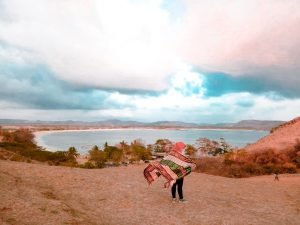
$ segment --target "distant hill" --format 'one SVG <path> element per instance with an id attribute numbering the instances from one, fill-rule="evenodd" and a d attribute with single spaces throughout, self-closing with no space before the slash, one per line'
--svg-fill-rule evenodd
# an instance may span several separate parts
<path id="1" fill-rule="evenodd" d="M 250 151 L 255 150 L 261 150 L 269 148 L 272 148 L 278 150 L 282 150 L 285 148 L 289 148 L 294 146 L 298 139 L 300 142 L 300 117 L 297 117 L 297 118 L 282 124 L 272 129 L 270 134 L 262 138 L 255 143 L 253 144 L 248 145 L 245 149 Z"/>
<path id="2" fill-rule="evenodd" d="M 243 120 L 239 122 L 232 125 L 232 127 L 237 128 L 250 128 L 262 130 L 268 130 L 272 129 L 272 128 L 284 123 L 286 121 L 277 121 L 253 120 Z"/>
<path id="3" fill-rule="evenodd" d="M 115 120 L 95 121 L 91 122 L 81 121 L 75 121 L 71 120 L 65 121 L 44 121 L 38 120 L 34 121 L 26 120 L 4 119 L 0 119 L 0 125 L 7 126 L 41 126 L 45 127 L 50 126 L 58 126 L 62 128 L 72 128 L 76 129 L 83 128 L 123 128 L 132 127 L 163 128 L 184 128 L 223 129 L 248 129 L 265 130 L 269 130 L 279 125 L 284 123 L 284 121 L 276 121 L 254 120 L 245 120 L 235 123 L 219 123 L 213 124 L 203 123 L 199 124 L 195 123 L 190 123 L 178 121 L 160 121 L 148 123 L 143 122 L 131 121 L 125 121 L 114 119 Z"/>
<path id="4" fill-rule="evenodd" d="M 168 127 L 198 127 L 201 125 L 194 123 L 188 123 L 177 121 L 160 121 L 156 122 L 146 124 L 149 126 Z"/>

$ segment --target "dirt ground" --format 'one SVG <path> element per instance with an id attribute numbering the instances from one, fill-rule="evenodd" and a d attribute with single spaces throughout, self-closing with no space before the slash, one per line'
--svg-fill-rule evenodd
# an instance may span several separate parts
<path id="1" fill-rule="evenodd" d="M 122 224 L 137 225 L 144 224 L 149 225 L 162 224 L 205 225 L 222 225 L 272 224 L 295 225 L 300 223 L 300 174 L 280 176 L 280 181 L 274 181 L 274 176 L 268 176 L 240 179 L 233 179 L 202 174 L 193 173 L 184 179 L 184 193 L 187 203 L 171 203 L 170 189 L 164 189 L 162 177 L 150 187 L 143 176 L 143 170 L 147 164 L 122 167 L 90 170 L 75 168 L 57 167 L 45 165 L 0 160 L 0 224 L 26 224 L 30 225 L 63 224 L 80 224 L 84 225 L 93 224 L 113 225 Z"/>

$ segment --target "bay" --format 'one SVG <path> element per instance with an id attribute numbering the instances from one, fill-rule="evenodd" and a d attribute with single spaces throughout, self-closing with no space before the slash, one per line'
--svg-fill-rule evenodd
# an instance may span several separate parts
<path id="1" fill-rule="evenodd" d="M 103 129 L 99 130 L 88 130 L 64 131 L 36 132 L 36 141 L 38 145 L 52 151 L 57 150 L 67 150 L 70 146 L 74 146 L 78 151 L 80 153 L 87 153 L 89 149 L 96 145 L 102 148 L 106 141 L 110 145 L 114 145 L 124 140 L 129 143 L 136 139 L 142 139 L 145 144 L 153 144 L 158 139 L 168 139 L 174 142 L 181 141 L 188 144 L 195 144 L 196 140 L 200 138 L 208 138 L 214 140 L 218 140 L 223 137 L 232 147 L 242 147 L 250 143 L 255 142 L 262 137 L 270 133 L 266 131 L 248 130 L 227 130 L 219 129 L 221 130 L 209 129 Z"/>

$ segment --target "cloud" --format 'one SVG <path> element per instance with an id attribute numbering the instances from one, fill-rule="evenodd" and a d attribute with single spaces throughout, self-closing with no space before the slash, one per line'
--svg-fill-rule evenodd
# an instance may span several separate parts
<path id="1" fill-rule="evenodd" d="M 201 1 L 169 0 L 138 1 L 128 0 L 38 0 L 0 0 L 0 111 L 0 117 L 6 118 L 10 116 L 33 118 L 82 119 L 88 118 L 95 120 L 106 118 L 116 118 L 144 120 L 184 120 L 192 122 L 218 122 L 235 121 L 246 118 L 271 119 L 290 119 L 299 114 L 300 52 L 300 5 L 298 0 L 283 1 L 245 0 L 246 1 L 214 0 L 205 0 Z"/>
<path id="2" fill-rule="evenodd" d="M 261 94 L 273 99 L 278 98 L 300 98 L 300 89 L 295 85 L 291 87 L 291 85 L 288 89 L 285 82 L 279 82 L 275 81 L 268 77 L 264 76 L 233 76 L 228 74 L 220 73 L 210 73 L 206 74 L 199 72 L 199 76 L 201 76 L 205 88 L 204 95 L 208 97 L 215 96 L 221 96 L 230 93 L 247 92 L 255 94 Z"/>
<path id="3" fill-rule="evenodd" d="M 43 0 L 39 1 L 29 0 L 25 2 L 21 0 L 4 1 L 0 19 L 0 39 L 15 47 L 27 49 L 40 63 L 48 66 L 57 78 L 77 84 L 105 88 L 114 88 L 144 90 L 163 90 L 167 88 L 168 76 L 176 67 L 178 59 L 172 48 L 173 38 L 172 34 L 173 24 L 170 20 L 168 12 L 160 7 L 162 1 L 145 1 L 141 2 L 128 0 L 120 1 L 113 0 L 99 1 L 87 1 L 79 0 L 73 1 Z"/>
<path id="4" fill-rule="evenodd" d="M 23 106 L 18 108 L 58 109 L 97 109 L 107 107 L 113 108 L 116 107 L 120 107 L 120 105 L 114 105 L 113 102 L 108 102 L 105 100 L 108 94 L 107 92 L 100 90 L 73 85 L 64 81 L 57 79 L 46 65 L 32 64 L 31 57 L 27 57 L 27 52 L 25 51 L 18 50 L 2 44 L 0 47 L 0 81 L 1 85 L 0 94 L 0 100 Z"/>
<path id="5" fill-rule="evenodd" d="M 54 0 L 27 1 L 17 0 L 2 0 L 0 15 L 0 40 L 17 48 L 26 49 L 29 56 L 39 64 L 46 65 L 57 78 L 74 84 L 106 89 L 118 89 L 122 91 L 138 90 L 143 91 L 166 91 L 170 86 L 170 76 L 180 70 L 181 64 L 193 65 L 206 73 L 219 71 L 233 76 L 260 77 L 278 86 L 284 81 L 284 86 L 295 90 L 300 80 L 298 73 L 300 69 L 299 61 L 300 51 L 300 33 L 297 29 L 300 25 L 300 5 L 298 0 L 287 1 L 281 0 L 274 2 L 259 0 L 237 1 L 223 0 L 183 1 L 157 0 L 149 1 L 87 0 L 64 1 Z"/>
<path id="6" fill-rule="evenodd" d="M 190 1 L 185 1 L 186 9 L 186 16 L 183 23 L 182 39 L 180 48 L 181 55 L 185 61 L 191 64 L 209 72 L 219 71 L 236 76 L 247 76 L 262 77 L 267 80 L 271 80 L 273 84 L 279 84 L 283 82 L 286 87 L 295 89 L 300 81 L 300 76 L 298 76 L 300 68 L 299 60 L 300 54 L 300 32 L 298 28 L 300 27 L 300 2 L 296 0 L 287 1 L 283 0 L 273 1 L 255 0 L 243 1 L 217 0 L 201 1 L 194 0 Z"/>
<path id="7" fill-rule="evenodd" d="M 277 99 L 264 95 L 258 95 L 254 93 L 247 92 L 225 93 L 221 95 L 209 96 L 205 96 L 205 86 L 201 76 L 193 71 L 188 67 L 182 68 L 181 72 L 176 74 L 172 80 L 172 87 L 158 95 L 150 95 L 121 93 L 116 91 L 110 92 L 99 91 L 92 89 L 82 89 L 81 87 L 71 86 L 54 78 L 45 68 L 41 67 L 37 73 L 37 68 L 31 68 L 27 70 L 21 69 L 22 73 L 21 77 L 16 76 L 17 72 L 13 72 L 14 76 L 7 77 L 0 76 L 0 81 L 6 81 L 4 89 L 1 89 L 0 112 L 0 117 L 5 118 L 10 118 L 14 114 L 14 118 L 25 119 L 62 120 L 87 120 L 91 121 L 115 118 L 126 120 L 150 121 L 165 120 L 183 120 L 189 122 L 210 123 L 238 121 L 244 119 L 291 119 L 299 113 L 300 99 L 289 99 L 283 98 Z M 190 92 L 190 87 L 195 87 L 198 91 Z"/>

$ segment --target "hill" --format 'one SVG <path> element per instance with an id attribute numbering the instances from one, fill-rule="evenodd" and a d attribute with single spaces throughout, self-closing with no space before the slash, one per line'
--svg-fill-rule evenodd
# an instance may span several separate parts
<path id="1" fill-rule="evenodd" d="M 248 129 L 265 130 L 269 130 L 274 127 L 284 123 L 284 121 L 276 121 L 254 120 L 245 120 L 235 123 L 218 123 L 214 124 L 204 123 L 192 123 L 177 121 L 161 121 L 146 123 L 147 122 L 127 121 L 119 120 L 115 119 L 113 120 L 95 121 L 91 122 L 83 121 L 42 121 L 38 120 L 34 121 L 24 120 L 4 119 L 0 119 L 0 125 L 5 126 L 12 126 L 16 127 L 21 126 L 28 126 L 32 128 L 49 129 L 76 129 L 99 128 L 160 128 L 158 129 L 167 128 L 187 128 L 210 129 Z"/>
<path id="2" fill-rule="evenodd" d="M 265 130 L 269 130 L 284 123 L 284 121 L 277 121 L 253 120 L 243 120 L 241 121 L 236 123 L 232 125 L 232 127 L 237 128 L 247 128 L 252 129 Z"/>
<path id="3" fill-rule="evenodd" d="M 248 145 L 245 149 L 248 150 L 252 151 L 253 150 L 257 151 L 270 148 L 277 150 L 282 150 L 286 148 L 291 148 L 296 144 L 298 139 L 300 142 L 300 117 L 298 117 L 288 122 L 282 124 L 272 129 L 270 134 L 257 141 L 256 143 Z"/>
<path id="4" fill-rule="evenodd" d="M 261 225 L 269 224 L 276 225 L 295 225 L 300 223 L 300 179 L 299 174 L 293 175 L 280 175 L 280 182 L 275 182 L 273 176 L 266 176 L 237 179 L 232 179 L 197 173 L 193 173 L 184 179 L 184 196 L 188 199 L 188 203 L 171 203 L 170 190 L 162 188 L 164 180 L 161 178 L 149 187 L 143 176 L 143 171 L 145 164 L 122 167 L 109 168 L 98 170 L 88 170 L 76 168 L 58 167 L 28 163 L 24 163 L 0 160 L 0 224 L 36 225 L 43 224 L 53 225 L 60 224 L 85 225 L 120 225 L 124 224 L 137 225 L 150 225 L 170 224 L 195 225 L 246 224 Z"/>

